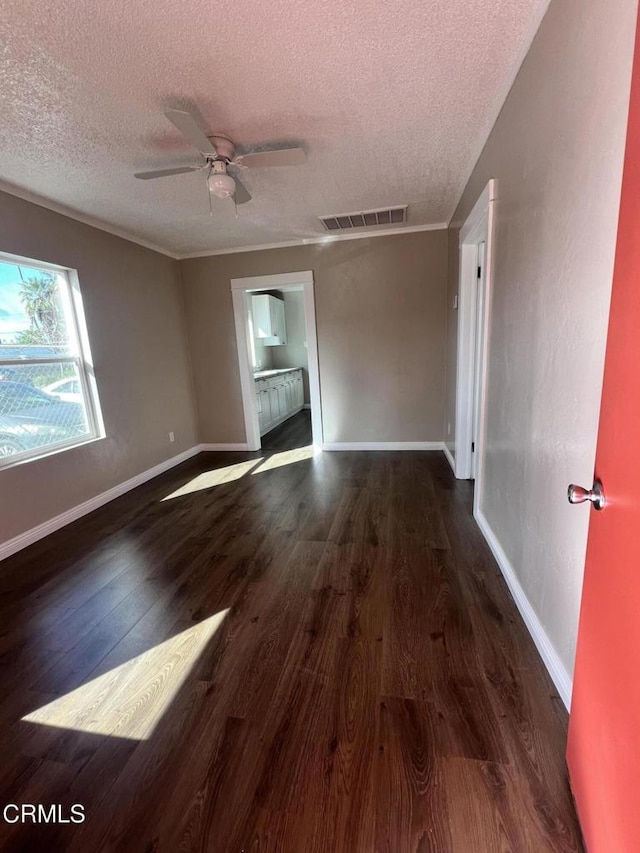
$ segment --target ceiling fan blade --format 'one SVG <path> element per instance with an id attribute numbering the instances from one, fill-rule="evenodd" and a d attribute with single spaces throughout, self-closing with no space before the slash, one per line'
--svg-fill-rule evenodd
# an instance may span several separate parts
<path id="1" fill-rule="evenodd" d="M 236 204 L 240 205 L 250 201 L 252 197 L 248 191 L 236 176 L 234 176 L 236 187 L 234 198 Z"/>
<path id="2" fill-rule="evenodd" d="M 174 175 L 197 171 L 198 171 L 203 167 L 181 167 L 135 173 L 134 178 L 145 180 L 159 178 Z"/>
<path id="3" fill-rule="evenodd" d="M 297 147 L 290 147 L 273 150 L 250 153 L 238 156 L 235 161 L 239 165 L 243 167 L 254 168 L 258 168 L 274 166 L 287 166 L 300 165 L 306 162 L 306 154 L 303 148 Z"/>
<path id="4" fill-rule="evenodd" d="M 180 110 L 167 110 L 165 113 L 166 118 L 174 124 L 174 125 L 199 152 L 206 154 L 217 154 L 216 148 L 206 135 L 192 114 L 188 112 Z"/>

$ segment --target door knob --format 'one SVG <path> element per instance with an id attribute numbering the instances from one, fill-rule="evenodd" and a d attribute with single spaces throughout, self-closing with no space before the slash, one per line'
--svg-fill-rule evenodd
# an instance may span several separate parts
<path id="1" fill-rule="evenodd" d="M 569 484 L 567 494 L 569 503 L 574 504 L 578 504 L 586 502 L 591 502 L 595 510 L 601 510 L 605 507 L 606 501 L 603 485 L 599 479 L 595 479 L 592 489 L 588 490 L 580 486 L 573 484 Z"/>

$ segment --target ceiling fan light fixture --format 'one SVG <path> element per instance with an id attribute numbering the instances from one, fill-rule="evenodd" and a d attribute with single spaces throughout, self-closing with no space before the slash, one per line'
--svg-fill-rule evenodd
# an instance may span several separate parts
<path id="1" fill-rule="evenodd" d="M 208 185 L 210 192 L 218 198 L 224 199 L 234 196 L 236 189 L 236 183 L 234 179 L 225 172 L 212 172 L 208 179 Z"/>

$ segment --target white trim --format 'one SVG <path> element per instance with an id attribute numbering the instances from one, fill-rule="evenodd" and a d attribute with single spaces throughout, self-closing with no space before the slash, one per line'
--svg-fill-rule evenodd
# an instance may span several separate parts
<path id="1" fill-rule="evenodd" d="M 249 322 L 250 302 L 250 294 L 248 290 L 233 288 L 232 295 L 236 342 L 240 378 L 243 415 L 247 448 L 253 451 L 260 449 L 261 445 L 258 413 L 255 401 L 255 383 L 249 348 L 249 340 L 252 333 Z"/>
<path id="2" fill-rule="evenodd" d="M 520 583 L 514 570 L 496 536 L 482 512 L 478 511 L 475 516 L 478 525 L 504 577 L 513 599 L 534 642 L 545 666 L 567 710 L 571 707 L 572 680 L 561 660 Z"/>
<path id="3" fill-rule="evenodd" d="M 42 261 L 13 253 L 0 250 L 0 253 L 10 264 L 31 269 L 35 271 L 45 270 L 54 273 L 70 273 L 76 271 L 69 267 L 49 261 Z"/>
<path id="4" fill-rule="evenodd" d="M 323 429 L 318 348 L 314 285 L 313 282 L 303 284 L 303 294 L 305 319 L 307 339 L 307 368 L 310 398 L 310 402 L 312 429 L 312 442 L 315 448 L 321 448 L 323 443 Z"/>
<path id="5" fill-rule="evenodd" d="M 479 398 L 475 461 L 475 485 L 473 503 L 473 510 L 476 514 L 480 512 L 480 500 L 482 493 L 484 476 L 486 437 L 486 410 L 491 320 L 494 262 L 494 249 L 497 193 L 497 181 L 493 180 L 488 182 L 489 196 L 485 224 L 484 274 L 482 284 L 482 313 L 480 324 L 481 347 L 479 351 L 480 364 L 477 371 L 478 381 L 477 391 Z"/>
<path id="6" fill-rule="evenodd" d="M 233 306 L 246 440 L 248 448 L 253 451 L 261 448 L 259 422 L 255 398 L 255 384 L 249 349 L 249 339 L 251 332 L 249 323 L 250 293 L 256 290 L 276 289 L 285 291 L 302 287 L 307 338 L 308 375 L 311 401 L 312 440 L 315 447 L 321 448 L 323 439 L 321 396 L 315 306 L 313 270 L 230 279 Z"/>
<path id="7" fill-rule="evenodd" d="M 304 270 L 295 272 L 270 275 L 255 276 L 231 279 L 231 289 L 246 291 L 259 290 L 278 289 L 310 283 L 314 281 L 312 270 Z"/>
<path id="8" fill-rule="evenodd" d="M 54 201 L 41 196 L 28 190 L 0 180 L 0 191 L 21 199 L 91 227 L 105 232 L 176 260 L 180 257 L 167 249 L 109 224 L 101 220 Z"/>
<path id="9" fill-rule="evenodd" d="M 68 354 L 45 357 L 26 357 L 0 361 L 0 363 L 17 368 L 23 366 L 61 363 L 73 365 L 81 388 L 87 430 L 84 434 L 28 450 L 21 450 L 12 455 L 0 460 L 0 469 L 4 469 L 86 444 L 105 437 L 104 423 L 100 405 L 79 280 L 76 269 L 0 251 L 0 261 L 35 271 L 44 270 L 55 273 L 58 280 L 64 283 L 63 309 L 68 333 Z"/>
<path id="10" fill-rule="evenodd" d="M 471 445 L 473 438 L 474 393 L 479 394 L 478 417 L 478 433 L 476 437 L 475 460 L 476 489 L 474 495 L 474 501 L 480 493 L 480 481 L 482 474 L 484 451 L 484 433 L 486 398 L 486 382 L 491 303 L 491 287 L 493 271 L 493 241 L 497 182 L 492 179 L 488 183 L 462 227 L 459 238 L 460 249 L 456 381 L 455 474 L 458 479 L 468 479 L 474 476 Z M 478 294 L 477 274 L 478 256 L 478 244 L 485 242 L 484 274 L 481 283 L 482 293 Z M 480 365 L 476 368 L 476 336 L 481 334 Z M 482 313 L 479 326 L 476 308 L 477 297 L 481 299 Z"/>
<path id="11" fill-rule="evenodd" d="M 0 180 L 0 191 L 21 199 L 89 226 L 105 232 L 176 260 L 185 260 L 219 255 L 240 253 L 348 240 L 360 239 L 397 234 L 449 229 L 449 222 L 444 222 L 413 226 L 402 226 L 387 228 L 381 227 L 380 230 L 354 234 L 327 235 L 261 244 L 251 245 L 181 254 L 170 250 L 99 219 L 15 185 Z"/>
<path id="12" fill-rule="evenodd" d="M 444 448 L 444 443 L 440 441 L 426 442 L 331 442 L 322 444 L 322 450 L 327 451 L 433 451 L 442 451 Z"/>
<path id="13" fill-rule="evenodd" d="M 461 248 L 463 244 L 473 242 L 475 238 L 475 233 L 483 230 L 483 226 L 488 214 L 490 203 L 496 199 L 496 189 L 497 181 L 494 179 L 490 179 L 471 211 L 460 231 L 459 238 L 459 245 Z"/>
<path id="14" fill-rule="evenodd" d="M 444 230 L 448 229 L 448 223 L 443 222 L 430 224 L 414 226 L 387 228 L 381 230 L 362 233 L 332 235 L 326 234 L 322 236 L 254 245 L 241 246 L 215 250 L 204 250 L 199 252 L 173 256 L 180 260 L 203 258 L 219 255 L 234 254 L 307 245 L 324 244 L 341 241 L 362 239 L 399 234 Z"/>
<path id="15" fill-rule="evenodd" d="M 237 451 L 248 451 L 250 446 L 246 443 L 207 443 L 199 445 L 199 450 L 202 452 L 214 452 Z"/>
<path id="16" fill-rule="evenodd" d="M 443 451 L 446 458 L 449 463 L 452 470 L 455 475 L 455 460 L 445 441 L 443 444 Z"/>
<path id="17" fill-rule="evenodd" d="M 202 446 L 198 445 L 153 467 L 66 511 L 55 517 L 0 544 L 0 561 L 6 558 L 93 511 L 196 455 L 201 451 Z"/>
<path id="18" fill-rule="evenodd" d="M 0 358 L 0 367 L 23 365 L 42 365 L 66 363 L 77 365 L 80 360 L 80 356 L 76 355 L 56 355 L 58 356 L 40 357 L 31 357 L 7 359 Z M 0 264 L 3 255 L 0 252 Z M 47 345 L 52 348 L 56 345 Z"/>

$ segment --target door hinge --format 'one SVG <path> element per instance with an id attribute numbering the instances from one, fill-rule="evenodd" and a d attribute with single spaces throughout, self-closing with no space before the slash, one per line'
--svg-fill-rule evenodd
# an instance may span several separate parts
<path id="1" fill-rule="evenodd" d="M 479 280 L 482 276 L 482 267 L 480 266 L 478 266 L 477 271 L 477 277 Z"/>
<path id="2" fill-rule="evenodd" d="M 475 442 L 472 442 L 471 447 L 472 453 L 475 452 Z"/>

